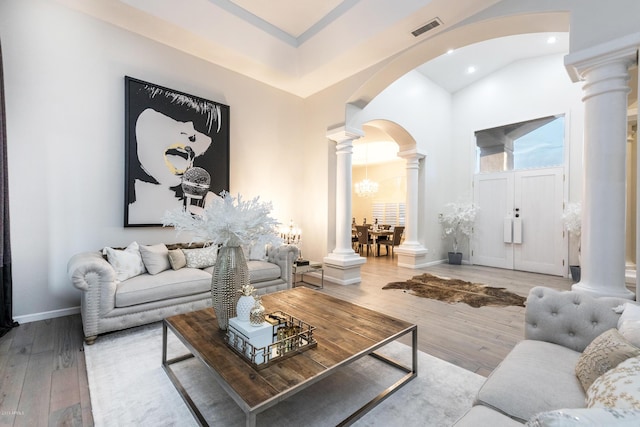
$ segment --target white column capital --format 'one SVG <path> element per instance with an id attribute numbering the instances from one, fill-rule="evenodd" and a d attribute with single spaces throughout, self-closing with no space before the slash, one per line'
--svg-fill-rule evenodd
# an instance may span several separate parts
<path id="1" fill-rule="evenodd" d="M 409 163 L 409 161 L 416 161 L 416 162 L 426 157 L 426 155 L 418 152 L 417 149 L 412 149 L 410 150 L 400 151 L 397 153 L 398 157 L 399 157 L 406 159 Z"/>
<path id="2" fill-rule="evenodd" d="M 573 82 L 577 82 L 585 79 L 585 76 L 592 70 L 611 63 L 622 63 L 627 67 L 638 62 L 638 49 L 640 46 L 640 33 L 636 33 L 569 54 L 565 58 L 565 66 Z"/>
<path id="3" fill-rule="evenodd" d="M 364 136 L 364 132 L 360 129 L 352 127 L 344 126 L 340 126 L 328 130 L 326 136 L 329 139 L 338 143 L 341 143 L 348 140 L 352 141 L 361 137 Z"/>

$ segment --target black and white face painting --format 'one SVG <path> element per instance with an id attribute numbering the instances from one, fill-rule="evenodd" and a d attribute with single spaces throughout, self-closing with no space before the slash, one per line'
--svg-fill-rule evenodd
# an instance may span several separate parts
<path id="1" fill-rule="evenodd" d="M 141 167 L 162 186 L 171 187 L 179 185 L 185 171 L 194 165 L 194 160 L 205 153 L 212 142 L 212 138 L 204 133 L 195 130 L 193 122 L 181 122 L 152 109 L 146 109 L 139 115 L 136 126 L 137 152 Z"/>
<path id="2" fill-rule="evenodd" d="M 189 168 L 198 167 L 207 171 L 211 178 L 209 191 L 214 195 L 229 189 L 229 107 L 224 105 L 126 77 L 127 112 L 126 117 L 127 136 L 126 149 L 125 226 L 142 225 L 160 225 L 165 211 L 174 209 L 185 203 L 182 187 L 182 177 Z"/>

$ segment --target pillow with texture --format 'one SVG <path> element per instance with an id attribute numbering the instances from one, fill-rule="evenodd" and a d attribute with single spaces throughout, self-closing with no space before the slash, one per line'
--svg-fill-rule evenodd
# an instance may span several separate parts
<path id="1" fill-rule="evenodd" d="M 608 371 L 594 381 L 587 391 L 586 403 L 589 408 L 601 408 L 606 407 L 620 409 L 629 409 L 640 410 L 640 357 L 633 357 L 622 362 L 616 367 Z"/>
<path id="2" fill-rule="evenodd" d="M 640 305 L 635 304 L 631 303 L 624 303 L 624 309 L 618 321 L 617 326 L 619 330 L 623 322 L 629 320 L 640 320 Z"/>
<path id="3" fill-rule="evenodd" d="M 585 349 L 581 355 L 576 365 L 575 372 L 586 392 L 594 381 L 603 374 L 628 358 L 640 355 L 640 349 L 629 342 L 619 333 L 617 329 L 613 328 L 606 331 L 594 339 Z"/>
<path id="4" fill-rule="evenodd" d="M 108 247 L 103 248 L 103 254 L 106 255 L 108 261 L 113 267 L 116 273 L 116 277 L 118 281 L 123 281 L 141 274 L 146 271 L 140 252 L 138 242 L 133 242 L 123 250 L 119 250 Z"/>
<path id="5" fill-rule="evenodd" d="M 155 245 L 139 245 L 140 253 L 144 264 L 148 272 L 152 275 L 157 274 L 170 268 L 167 246 L 163 244 L 157 244 Z"/>
<path id="6" fill-rule="evenodd" d="M 218 250 L 217 246 L 209 246 L 209 247 L 198 249 L 183 249 L 186 261 L 186 267 L 193 268 L 204 268 L 209 267 L 215 265 Z"/>
<path id="7" fill-rule="evenodd" d="M 169 250 L 168 253 L 169 262 L 173 270 L 178 270 L 186 266 L 186 260 L 185 255 L 182 249 L 176 249 L 172 250 Z"/>
<path id="8" fill-rule="evenodd" d="M 573 426 L 598 427 L 606 426 L 627 427 L 636 426 L 640 425 L 640 410 L 628 410 L 609 408 L 570 408 L 545 412 L 537 414 L 528 421 L 526 426 L 531 427 L 569 427 Z"/>
<path id="9" fill-rule="evenodd" d="M 637 347 L 640 347 L 640 320 L 627 320 L 622 322 L 622 323 L 618 329 L 622 336 L 626 338 L 630 342 Z"/>

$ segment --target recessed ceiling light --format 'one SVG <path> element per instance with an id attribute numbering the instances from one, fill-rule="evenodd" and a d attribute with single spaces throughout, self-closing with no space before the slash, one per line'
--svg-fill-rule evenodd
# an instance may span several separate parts
<path id="1" fill-rule="evenodd" d="M 467 69 L 467 73 L 470 74 L 475 73 L 476 71 L 476 67 L 474 66 L 469 66 Z"/>
<path id="2" fill-rule="evenodd" d="M 555 36 L 550 36 L 549 38 L 548 36 L 547 43 L 550 44 L 555 44 L 557 41 L 557 37 Z"/>

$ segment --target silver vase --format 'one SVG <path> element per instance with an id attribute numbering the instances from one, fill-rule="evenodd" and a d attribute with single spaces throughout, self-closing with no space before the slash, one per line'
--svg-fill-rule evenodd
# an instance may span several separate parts
<path id="1" fill-rule="evenodd" d="M 237 246 L 224 246 L 220 248 L 216 261 L 215 268 L 212 277 L 212 304 L 220 330 L 227 330 L 229 319 L 236 316 L 236 306 L 240 293 L 239 291 L 243 285 L 249 285 L 250 281 L 247 263 L 241 247 Z"/>

